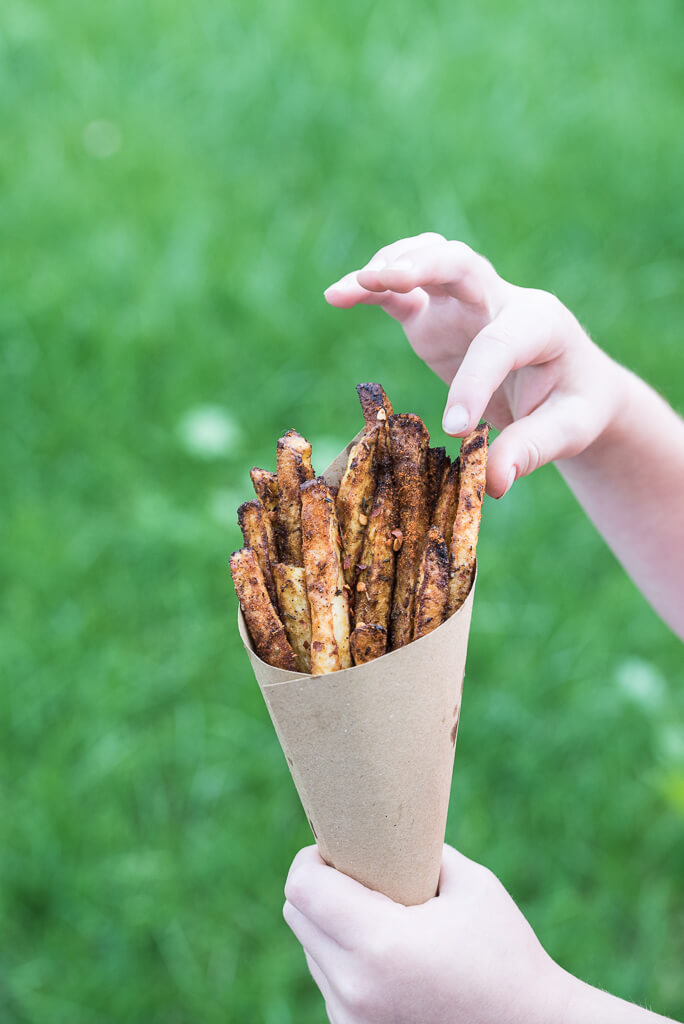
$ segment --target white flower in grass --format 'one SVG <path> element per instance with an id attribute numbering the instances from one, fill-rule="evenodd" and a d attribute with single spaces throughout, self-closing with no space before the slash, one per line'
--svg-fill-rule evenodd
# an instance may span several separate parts
<path id="1" fill-rule="evenodd" d="M 240 429 L 231 416 L 222 407 L 206 405 L 190 410 L 181 420 L 178 427 L 178 432 L 181 444 L 188 453 L 199 458 L 209 459 L 222 457 L 234 446 L 240 436 Z"/>
<path id="2" fill-rule="evenodd" d="M 666 693 L 666 686 L 665 681 L 657 667 L 643 660 L 636 658 L 628 658 L 618 665 L 615 676 L 618 687 L 624 696 L 645 708 L 656 709 L 661 707 Z"/>

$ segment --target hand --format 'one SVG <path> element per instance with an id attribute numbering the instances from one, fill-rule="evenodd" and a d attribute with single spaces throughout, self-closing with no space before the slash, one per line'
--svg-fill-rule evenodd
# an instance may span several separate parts
<path id="1" fill-rule="evenodd" d="M 314 846 L 301 850 L 292 864 L 285 888 L 284 918 L 303 946 L 311 973 L 322 994 L 331 1024 L 504 1024 L 546 1022 L 555 1019 L 551 1011 L 560 1000 L 563 972 L 551 961 L 506 890 L 491 872 L 445 845 L 438 896 L 419 906 L 406 908 L 325 865 Z"/>
<path id="2" fill-rule="evenodd" d="M 415 352 L 450 386 L 443 422 L 444 432 L 458 437 L 469 433 L 483 416 L 502 432 L 490 448 L 487 473 L 487 493 L 501 498 L 516 479 L 548 462 L 573 457 L 588 448 L 608 426 L 619 409 L 624 371 L 592 342 L 571 313 L 550 293 L 515 286 L 501 279 L 489 262 L 464 244 L 431 232 L 398 241 L 379 250 L 363 269 L 346 275 L 324 293 L 329 304 L 346 309 L 360 303 L 379 305 L 401 324 Z"/>

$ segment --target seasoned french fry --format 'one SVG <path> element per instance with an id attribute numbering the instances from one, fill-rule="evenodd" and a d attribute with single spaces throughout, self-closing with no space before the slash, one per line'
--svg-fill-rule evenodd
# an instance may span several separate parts
<path id="1" fill-rule="evenodd" d="M 276 667 L 292 671 L 298 670 L 294 652 L 288 640 L 283 626 L 270 599 L 256 554 L 251 548 L 244 548 L 233 553 L 230 558 L 230 569 L 237 596 L 257 655 L 264 661 Z"/>
<path id="2" fill-rule="evenodd" d="M 417 578 L 413 640 L 426 635 L 442 623 L 445 618 L 449 592 L 449 554 L 441 531 L 434 524 L 427 532 Z"/>
<path id="3" fill-rule="evenodd" d="M 444 467 L 449 461 L 444 447 L 429 447 L 427 455 L 428 501 L 428 522 L 431 523 L 443 476 Z"/>
<path id="4" fill-rule="evenodd" d="M 379 430 L 377 448 L 377 464 L 380 468 L 389 464 L 390 456 L 390 438 L 388 424 L 389 417 L 393 414 L 393 407 L 382 386 L 376 383 L 363 383 L 358 385 L 356 389 L 358 394 L 366 426 L 370 428 L 377 424 Z"/>
<path id="5" fill-rule="evenodd" d="M 272 554 L 269 543 L 267 522 L 268 514 L 258 500 L 253 500 L 243 503 L 238 510 L 238 523 L 243 535 L 245 547 L 253 549 L 257 557 L 271 601 L 277 609 L 277 595 L 272 573 Z"/>
<path id="6" fill-rule="evenodd" d="M 320 674 L 350 667 L 351 659 L 349 640 L 349 601 L 342 568 L 339 532 L 334 501 L 327 485 L 321 477 L 301 485 L 302 508 L 301 515 L 303 556 L 307 593 L 310 605 L 312 634 L 311 651 L 311 674 Z"/>
<path id="7" fill-rule="evenodd" d="M 450 547 L 450 575 L 448 615 L 453 614 L 461 605 L 467 596 L 471 586 L 476 557 L 476 547 L 481 517 L 481 510 L 485 486 L 489 425 L 481 422 L 462 442 L 460 458 L 460 475 L 457 507 Z"/>
<path id="8" fill-rule="evenodd" d="M 256 495 L 266 510 L 271 511 L 275 511 L 278 503 L 278 483 L 276 474 L 258 467 L 253 467 L 250 471 L 250 477 L 252 481 Z"/>
<path id="9" fill-rule="evenodd" d="M 311 619 L 306 587 L 305 568 L 276 563 L 273 568 L 281 619 L 285 628 L 289 641 L 294 651 L 298 670 L 307 673 L 311 672 Z"/>
<path id="10" fill-rule="evenodd" d="M 389 418 L 390 439 L 393 477 L 398 496 L 400 527 L 403 537 L 397 560 L 390 633 L 391 648 L 396 649 L 410 642 L 413 632 L 413 625 L 416 575 L 424 538 L 428 528 L 427 487 L 427 451 L 429 443 L 429 434 L 421 419 L 413 414 L 395 414 Z"/>
<path id="11" fill-rule="evenodd" d="M 369 623 L 359 623 L 352 632 L 350 639 L 350 646 L 354 664 L 359 665 L 365 663 L 383 655 L 386 651 L 387 637 L 386 629 L 378 625 Z"/>
<path id="12" fill-rule="evenodd" d="M 276 512 L 276 532 L 279 557 L 282 563 L 302 566 L 301 502 L 300 485 L 314 477 L 311 462 L 311 444 L 295 431 L 291 430 L 278 440 L 277 449 L 277 467 L 278 501 Z"/>
<path id="13" fill-rule="evenodd" d="M 341 538 L 344 576 L 348 586 L 353 587 L 356 578 L 357 568 L 361 553 L 375 488 L 376 449 L 378 434 L 378 427 L 366 429 L 357 443 L 349 452 L 347 466 L 341 481 L 336 501 L 336 509 Z"/>
<path id="14" fill-rule="evenodd" d="M 451 540 L 458 496 L 460 459 L 456 458 L 451 466 L 447 468 L 442 480 L 439 493 L 431 521 L 441 532 L 448 548 Z"/>
<path id="15" fill-rule="evenodd" d="M 389 625 L 393 591 L 396 551 L 401 545 L 397 498 L 391 474 L 387 469 L 379 475 L 365 536 L 358 579 L 354 589 L 355 599 L 355 620 L 357 624 L 364 623 L 380 626 L 385 630 L 385 640 Z"/>

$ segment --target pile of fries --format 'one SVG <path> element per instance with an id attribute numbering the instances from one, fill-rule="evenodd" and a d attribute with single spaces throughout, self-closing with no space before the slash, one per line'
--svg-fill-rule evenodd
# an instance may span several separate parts
<path id="1" fill-rule="evenodd" d="M 462 441 L 460 456 L 451 462 L 444 449 L 429 447 L 429 433 L 419 416 L 395 413 L 381 385 L 370 383 L 357 385 L 366 428 L 352 449 L 338 490 L 329 486 L 312 468 L 310 443 L 292 429 L 277 442 L 277 473 L 253 467 L 250 474 L 258 498 L 244 503 L 237 512 L 246 547 L 231 554 L 230 567 L 238 599 L 257 655 L 271 665 L 288 670 L 320 675 L 365 663 L 431 632 L 459 608 L 469 593 L 474 573 L 486 469 L 488 425 L 483 423 Z"/>

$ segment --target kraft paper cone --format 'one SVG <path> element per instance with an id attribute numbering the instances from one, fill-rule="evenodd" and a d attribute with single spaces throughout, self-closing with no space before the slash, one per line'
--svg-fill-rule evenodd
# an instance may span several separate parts
<path id="1" fill-rule="evenodd" d="M 254 653 L 242 613 L 238 612 L 239 630 L 323 860 L 365 885 L 407 906 L 421 903 L 436 895 L 444 839 L 474 588 L 474 584 L 464 604 L 450 619 L 426 636 L 365 665 L 320 676 L 285 671 L 266 664 Z M 353 440 L 323 474 L 329 484 L 339 484 Z"/>

